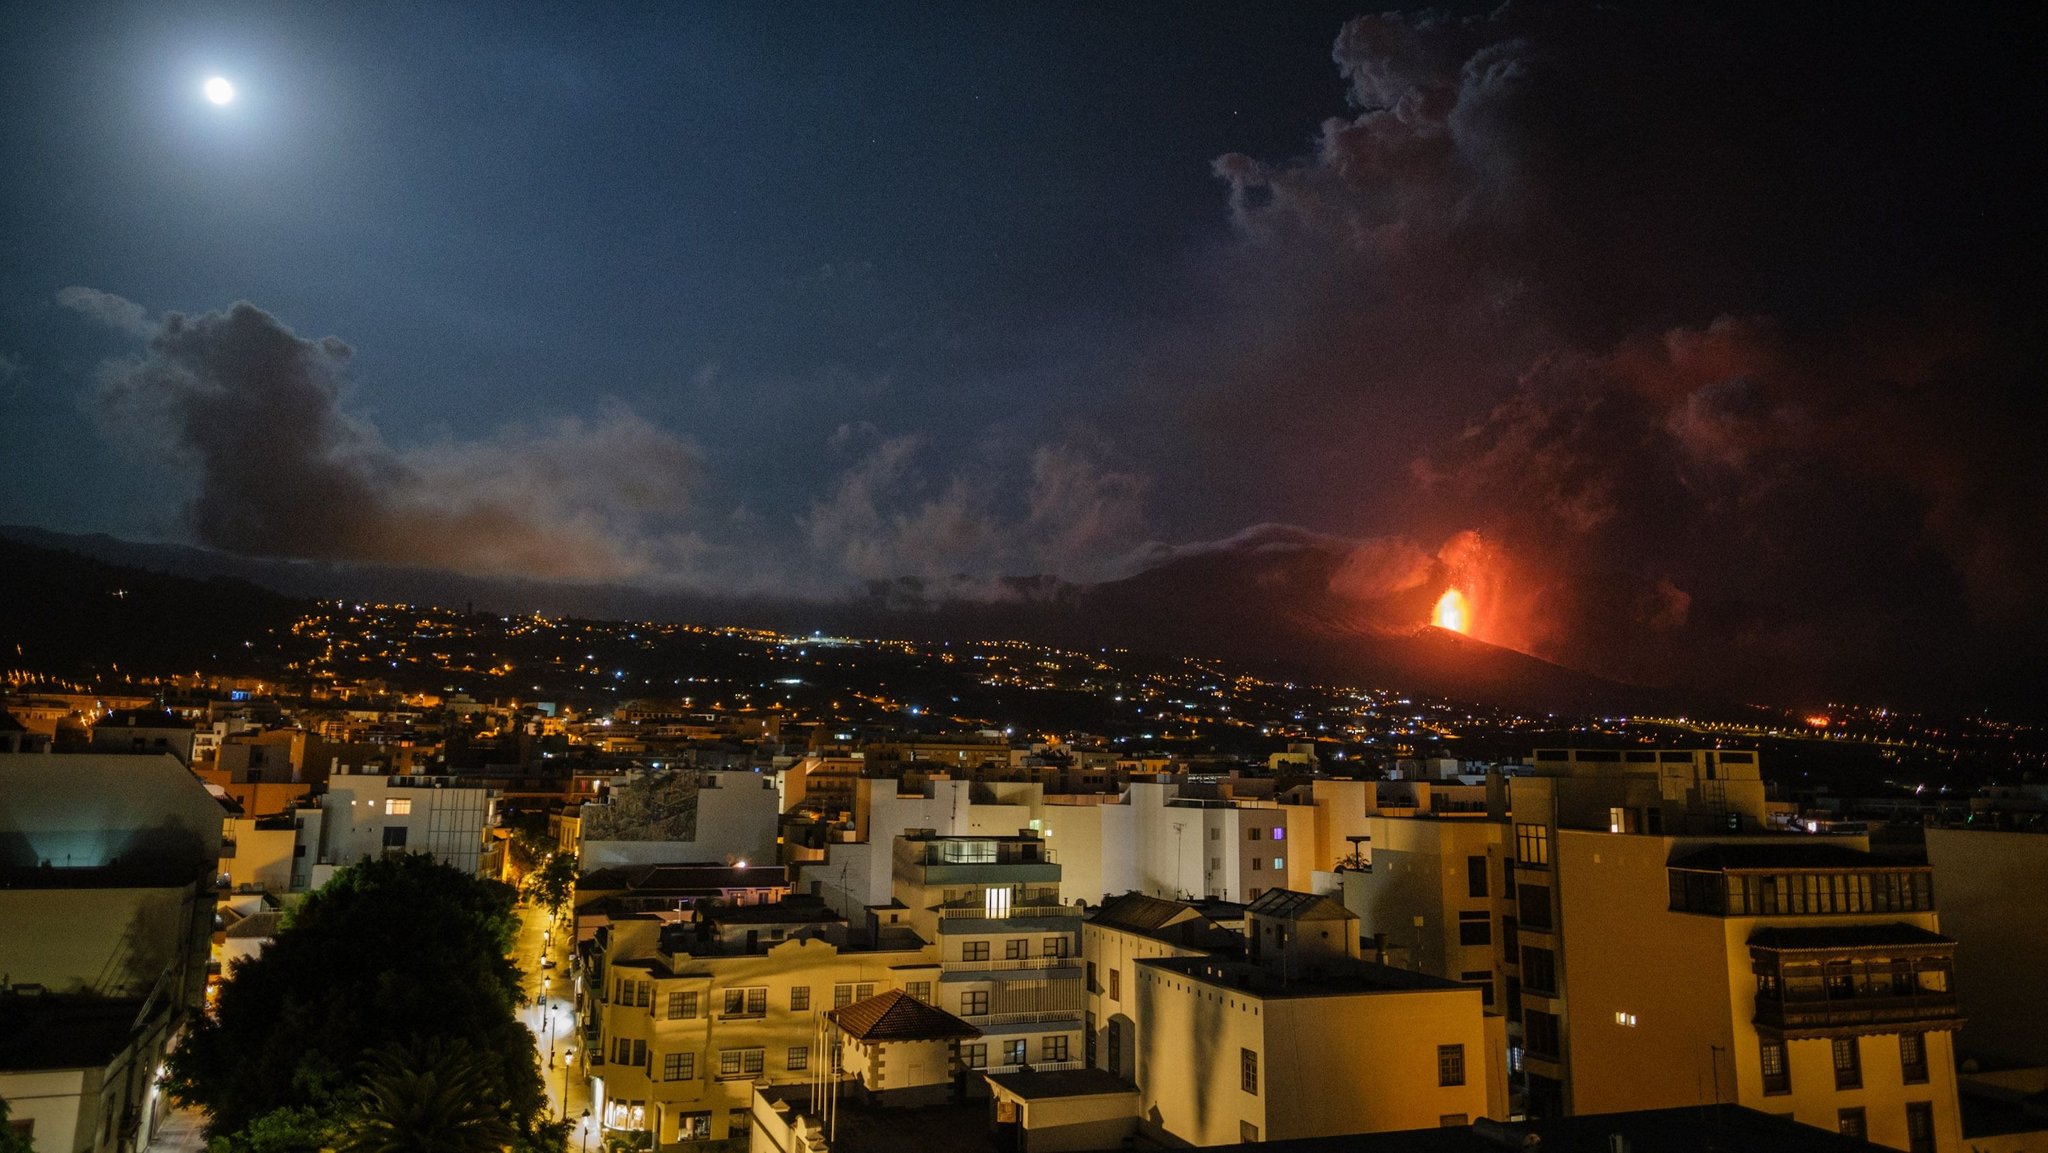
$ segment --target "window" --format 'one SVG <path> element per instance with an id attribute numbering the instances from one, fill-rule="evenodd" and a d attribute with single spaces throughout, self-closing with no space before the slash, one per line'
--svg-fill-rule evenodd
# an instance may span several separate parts
<path id="1" fill-rule="evenodd" d="M 1012 890 L 1007 887 L 992 887 L 984 891 L 984 910 L 986 917 L 993 919 L 1002 919 L 1010 916 Z"/>
<path id="2" fill-rule="evenodd" d="M 1209 840 L 1220 840 L 1220 829 L 1216 828 L 1211 828 L 1209 831 Z"/>
<path id="3" fill-rule="evenodd" d="M 1240 1140 L 1244 1143 L 1257 1143 L 1260 1139 L 1258 1126 L 1250 1121 L 1240 1120 Z"/>
<path id="4" fill-rule="evenodd" d="M 685 1019 L 695 1019 L 698 1015 L 698 993 L 692 992 L 670 992 L 667 997 L 667 1017 L 672 1020 Z"/>
<path id="5" fill-rule="evenodd" d="M 1086 961 L 1085 966 L 1086 988 L 1089 993 L 1099 993 L 1103 991 L 1098 979 L 1097 963 L 1093 961 Z"/>
<path id="6" fill-rule="evenodd" d="M 1489 895 L 1487 860 L 1486 856 L 1468 856 L 1467 863 L 1468 897 L 1483 898 Z"/>
<path id="7" fill-rule="evenodd" d="M 1516 958 L 1518 954 L 1517 921 L 1513 916 L 1503 915 L 1501 919 L 1501 941 L 1507 957 L 1511 959 Z"/>
<path id="8" fill-rule="evenodd" d="M 810 988 L 806 986 L 793 986 L 790 991 L 789 1009 L 793 1012 L 801 1012 L 808 1011 L 810 1007 Z"/>
<path id="9" fill-rule="evenodd" d="M 690 1052 L 666 1053 L 663 1059 L 663 1079 L 667 1081 L 681 1081 L 694 1079 L 694 1053 Z"/>
<path id="10" fill-rule="evenodd" d="M 1838 1090 L 1861 1088 L 1862 1083 L 1859 1039 L 1855 1037 L 1834 1038 L 1832 1043 L 1836 1085 Z"/>
<path id="11" fill-rule="evenodd" d="M 853 986 L 849 984 L 836 984 L 834 988 L 834 1008 L 842 1008 L 852 1003 L 853 999 Z"/>
<path id="12" fill-rule="evenodd" d="M 1924 1033 L 1901 1033 L 1900 1038 L 1900 1051 L 1904 1082 L 1910 1084 L 1925 1084 L 1929 1078 Z"/>
<path id="13" fill-rule="evenodd" d="M 1549 931 L 1553 926 L 1550 898 L 1550 889 L 1547 885 L 1523 884 L 1518 887 L 1518 902 L 1519 924 L 1520 928 Z"/>
<path id="14" fill-rule="evenodd" d="M 1069 1039 L 1064 1035 L 1046 1037 L 1042 1044 L 1042 1060 L 1048 1062 L 1066 1062 L 1069 1058 Z"/>
<path id="15" fill-rule="evenodd" d="M 761 1048 L 729 1049 L 720 1051 L 720 1077 L 730 1077 L 761 1074 L 765 1068 L 765 1050 Z"/>
<path id="16" fill-rule="evenodd" d="M 1094 1012 L 1086 1012 L 1084 1016 L 1083 1040 L 1084 1044 L 1084 1065 L 1091 1068 L 1095 1067 L 1097 1054 L 1097 1020 Z"/>
<path id="17" fill-rule="evenodd" d="M 960 1060 L 963 1067 L 973 1069 L 985 1068 L 987 1064 L 987 1045 L 982 1042 L 972 1044 L 962 1044 L 959 1048 Z"/>
<path id="18" fill-rule="evenodd" d="M 985 961 L 989 959 L 990 953 L 990 943 L 984 940 L 982 941 L 967 941 L 962 944 L 962 960 L 972 962 Z"/>
<path id="19" fill-rule="evenodd" d="M 633 1007 L 651 1007 L 654 985 L 651 980 L 639 982 L 629 982 L 633 987 Z"/>
<path id="20" fill-rule="evenodd" d="M 1555 1060 L 1561 1056 L 1559 1028 L 1559 1018 L 1555 1015 L 1535 1010 L 1529 1010 L 1524 1014 L 1525 1050 L 1531 1056 Z"/>
<path id="21" fill-rule="evenodd" d="M 1257 841 L 1261 840 L 1263 830 L 1259 828 L 1247 828 L 1247 841 Z"/>
<path id="22" fill-rule="evenodd" d="M 1472 985 L 1481 991 L 1483 1007 L 1490 1008 L 1494 1003 L 1494 993 L 1493 974 L 1490 970 L 1462 971 L 1459 978 L 1463 983 Z"/>
<path id="23" fill-rule="evenodd" d="M 767 987 L 735 987 L 725 989 L 725 1017 L 756 1017 L 765 1015 L 767 1003 Z"/>
<path id="24" fill-rule="evenodd" d="M 706 1112 L 680 1114 L 678 1118 L 678 1140 L 689 1141 L 710 1140 L 710 1114 Z"/>
<path id="25" fill-rule="evenodd" d="M 1063 958 L 1068 956 L 1070 951 L 1069 938 L 1062 936 L 1044 938 L 1042 944 L 1042 956 Z"/>
<path id="26" fill-rule="evenodd" d="M 1443 1087 L 1462 1086 L 1465 1082 L 1464 1046 L 1460 1044 L 1438 1046 L 1437 1053 L 1439 1086 Z"/>
<path id="27" fill-rule="evenodd" d="M 645 1040 L 614 1038 L 613 1053 L 613 1060 L 615 1064 L 634 1066 L 645 1066 L 647 1062 L 647 1052 Z"/>
<path id="28" fill-rule="evenodd" d="M 1028 958 L 1028 940 L 1021 938 L 1014 938 L 1005 941 L 1005 960 L 1019 960 Z"/>
<path id="29" fill-rule="evenodd" d="M 1026 1039 L 1021 1038 L 1002 1042 L 1002 1062 L 1006 1065 L 1023 1065 L 1026 1060 Z"/>
<path id="30" fill-rule="evenodd" d="M 409 815 L 412 810 L 412 798 L 386 798 L 384 810 L 386 815 Z"/>
<path id="31" fill-rule="evenodd" d="M 1931 1102 L 1911 1102 L 1906 1105 L 1906 1119 L 1909 1153 L 1933 1153 L 1936 1147 L 1934 1132 L 1933 1106 Z"/>
<path id="32" fill-rule="evenodd" d="M 1491 945 L 1492 939 L 1490 915 L 1484 910 L 1475 912 L 1459 912 L 1459 937 L 1461 945 L 1470 946 L 1478 946 Z"/>
<path id="33" fill-rule="evenodd" d="M 906 983 L 905 988 L 906 993 L 913 998 L 927 1004 L 932 1004 L 932 983 L 928 981 L 915 981 Z"/>
<path id="34" fill-rule="evenodd" d="M 1765 1095 L 1788 1095 L 1791 1089 L 1786 1045 L 1783 1041 L 1764 1039 L 1760 1041 L 1760 1064 Z"/>
<path id="35" fill-rule="evenodd" d="M 1258 1054 L 1250 1049 L 1241 1049 L 1241 1088 L 1246 1092 L 1256 1095 L 1258 1091 Z"/>
<path id="36" fill-rule="evenodd" d="M 788 1049 L 786 1060 L 786 1068 L 790 1071 L 805 1071 L 808 1067 L 809 1046 L 795 1046 Z"/>
<path id="37" fill-rule="evenodd" d="M 407 845 L 408 827 L 399 825 L 397 826 L 384 826 L 382 832 L 382 845 L 385 850 L 402 849 Z"/>
<path id="38" fill-rule="evenodd" d="M 985 990 L 966 991 L 961 994 L 961 1012 L 963 1016 L 986 1015 L 989 1011 L 989 992 Z"/>
<path id="39" fill-rule="evenodd" d="M 1522 950 L 1522 982 L 1524 989 L 1542 995 L 1554 994 L 1557 990 L 1557 985 L 1554 954 L 1548 949 L 1526 946 Z"/>
<path id="40" fill-rule="evenodd" d="M 1516 825 L 1517 847 L 1517 861 L 1525 867 L 1548 868 L 1550 861 L 1550 849 L 1549 830 L 1544 824 L 1524 823 Z"/>
<path id="41" fill-rule="evenodd" d="M 1843 1136 L 1859 1140 L 1866 1139 L 1867 1131 L 1865 1109 L 1861 1107 L 1838 1109 L 1838 1132 Z"/>
<path id="42" fill-rule="evenodd" d="M 1284 827 L 1275 827 L 1271 830 L 1272 840 L 1277 841 L 1281 841 L 1285 839 L 1285 831 Z"/>
<path id="43" fill-rule="evenodd" d="M 1120 970 L 1113 968 L 1109 972 L 1109 998 L 1120 1002 Z"/>
<path id="44" fill-rule="evenodd" d="M 1278 871 L 1285 869 L 1285 860 L 1281 857 L 1276 857 L 1272 859 L 1271 869 Z"/>

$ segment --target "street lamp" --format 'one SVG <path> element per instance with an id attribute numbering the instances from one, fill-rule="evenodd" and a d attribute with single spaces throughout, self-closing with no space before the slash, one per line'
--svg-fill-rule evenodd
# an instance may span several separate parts
<path id="1" fill-rule="evenodd" d="M 582 1136 L 581 1140 L 583 1153 L 587 1153 L 590 1122 L 590 1110 L 586 1108 L 582 1111 L 580 1129 Z"/>
<path id="2" fill-rule="evenodd" d="M 566 1121 L 567 1093 L 570 1070 L 573 1065 L 576 1051 L 575 1046 L 569 1046 L 563 1054 L 561 1100 L 561 1118 Z"/>

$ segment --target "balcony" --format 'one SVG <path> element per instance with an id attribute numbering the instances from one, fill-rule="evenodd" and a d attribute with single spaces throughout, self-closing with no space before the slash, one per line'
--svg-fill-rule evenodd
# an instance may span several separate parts
<path id="1" fill-rule="evenodd" d="M 1915 926 L 1896 922 L 1888 925 L 1814 926 L 1757 930 L 1749 941 L 1757 987 L 1753 1023 L 1765 1034 L 1790 1039 L 1849 1036 L 1870 1033 L 1954 1030 L 1963 1023 L 1952 987 L 1954 940 Z"/>
<path id="2" fill-rule="evenodd" d="M 991 905 L 985 902 L 970 905 L 942 906 L 938 910 L 942 920 L 951 919 L 969 919 L 984 920 L 1051 917 L 1082 917 L 1083 910 L 1078 906 L 1059 904 L 1001 905 L 999 916 L 991 916 Z"/>
<path id="3" fill-rule="evenodd" d="M 1840 1036 L 1868 1033 L 1954 1030 L 1963 1023 L 1954 993 L 1921 992 L 1901 995 L 1874 995 L 1838 999 L 1792 1000 L 1757 998 L 1753 1022 L 1759 1030 L 1789 1039 Z"/>
<path id="4" fill-rule="evenodd" d="M 969 1014 L 960 1014 L 959 1019 L 980 1027 L 1046 1023 L 1051 1024 L 1078 1023 L 1083 1011 L 1078 1006 L 1072 1009 L 1022 1012 Z"/>
<path id="5" fill-rule="evenodd" d="M 1075 958 L 1060 956 L 1040 956 L 1020 959 L 952 960 L 941 962 L 945 974 L 1036 970 L 1061 976 L 1072 976 L 1064 970 L 1077 970 L 1078 962 Z"/>

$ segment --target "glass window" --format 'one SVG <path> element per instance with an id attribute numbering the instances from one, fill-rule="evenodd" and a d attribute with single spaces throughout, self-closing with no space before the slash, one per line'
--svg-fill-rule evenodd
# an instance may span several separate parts
<path id="1" fill-rule="evenodd" d="M 694 1078 L 694 1053 L 688 1052 L 664 1054 L 664 1080 L 671 1081 L 688 1080 Z"/>
<path id="2" fill-rule="evenodd" d="M 1256 1095 L 1258 1091 L 1258 1054 L 1249 1048 L 1243 1048 L 1241 1052 L 1241 1088 L 1246 1092 Z"/>
<path id="3" fill-rule="evenodd" d="M 1444 1087 L 1453 1086 L 1461 1086 L 1465 1083 L 1464 1048 L 1462 1044 L 1438 1046 L 1437 1053 L 1439 1085 Z"/>
<path id="4" fill-rule="evenodd" d="M 1865 1110 L 1861 1107 L 1838 1109 L 1838 1132 L 1843 1136 L 1859 1140 L 1866 1139 L 1867 1133 Z"/>
<path id="5" fill-rule="evenodd" d="M 794 1046 L 787 1049 L 786 1068 L 790 1071 L 802 1071 L 807 1069 L 809 1048 L 805 1046 Z"/>
<path id="6" fill-rule="evenodd" d="M 989 1012 L 989 993 L 985 990 L 974 990 L 961 993 L 961 1012 L 963 1016 L 971 1016 L 984 1015 Z"/>
<path id="7" fill-rule="evenodd" d="M 1005 941 L 1005 959 L 1012 960 L 1025 959 L 1028 955 L 1028 941 L 1021 938 L 1014 938 Z"/>
<path id="8" fill-rule="evenodd" d="M 1906 1115 L 1908 1144 L 1908 1153 L 1933 1153 L 1936 1147 L 1934 1128 L 1933 1106 L 1931 1102 L 1913 1102 L 1906 1105 Z"/>
<path id="9" fill-rule="evenodd" d="M 1468 856 L 1467 865 L 1468 897 L 1483 898 L 1488 896 L 1488 877 L 1487 858 L 1483 856 Z"/>
<path id="10" fill-rule="evenodd" d="M 1523 866 L 1547 868 L 1550 862 L 1549 828 L 1543 824 L 1524 823 L 1516 825 L 1517 839 L 1517 859 Z"/>
<path id="11" fill-rule="evenodd" d="M 1551 950 L 1532 946 L 1524 946 L 1521 951 L 1522 965 L 1522 986 L 1526 990 L 1540 994 L 1554 994 L 1557 989 L 1555 958 Z"/>
<path id="12" fill-rule="evenodd" d="M 1900 1050 L 1905 1083 L 1926 1083 L 1929 1078 L 1924 1033 L 1911 1032 L 1900 1034 Z"/>
<path id="13" fill-rule="evenodd" d="M 1047 1062 L 1066 1062 L 1069 1058 L 1069 1039 L 1064 1035 L 1047 1037 L 1044 1041 L 1042 1059 Z"/>
<path id="14" fill-rule="evenodd" d="M 927 1004 L 932 1003 L 932 983 L 928 981 L 914 981 L 906 983 L 905 990 L 908 995 Z"/>
<path id="15" fill-rule="evenodd" d="M 1120 970 L 1113 968 L 1109 972 L 1109 999 L 1120 1001 Z"/>
<path id="16" fill-rule="evenodd" d="M 385 815 L 409 815 L 412 810 L 412 798 L 387 798 L 385 805 Z"/>
<path id="17" fill-rule="evenodd" d="M 671 992 L 667 998 L 667 1017 L 672 1020 L 696 1018 L 698 1014 L 698 994 L 692 990 L 682 992 Z"/>
<path id="18" fill-rule="evenodd" d="M 1760 1060 L 1764 1094 L 1769 1095 L 1780 1095 L 1789 1094 L 1791 1090 L 1786 1045 L 1781 1041 L 1762 1039 L 1760 1043 Z"/>
<path id="19" fill-rule="evenodd" d="M 984 940 L 962 942 L 962 960 L 972 962 L 988 960 L 990 955 L 990 943 Z"/>
<path id="20" fill-rule="evenodd" d="M 1026 1039 L 1019 1038 L 1002 1042 L 1002 1060 L 1005 1065 L 1023 1065 L 1026 1060 Z"/>
<path id="21" fill-rule="evenodd" d="M 810 1003 L 810 988 L 806 986 L 793 986 L 790 991 L 790 1011 L 795 1012 L 809 1011 Z"/>
<path id="22" fill-rule="evenodd" d="M 1460 945 L 1472 946 L 1491 945 L 1492 939 L 1490 915 L 1484 911 L 1460 912 L 1459 918 Z"/>
<path id="23" fill-rule="evenodd" d="M 1552 914 L 1550 904 L 1550 889 L 1547 885 L 1521 884 L 1518 890 L 1518 902 L 1519 924 L 1522 928 L 1547 930 L 1552 927 Z"/>
<path id="24" fill-rule="evenodd" d="M 1860 1088 L 1862 1084 L 1860 1061 L 1860 1046 L 1858 1037 L 1833 1038 L 1832 1047 L 1837 1090 Z"/>
<path id="25" fill-rule="evenodd" d="M 1061 936 L 1044 938 L 1042 944 L 1042 955 L 1049 957 L 1065 957 L 1069 955 L 1069 945 L 1068 938 Z"/>
<path id="26" fill-rule="evenodd" d="M 961 1063 L 964 1067 L 974 1069 L 985 1068 L 987 1063 L 987 1045 L 983 1043 L 961 1044 L 959 1051 Z"/>

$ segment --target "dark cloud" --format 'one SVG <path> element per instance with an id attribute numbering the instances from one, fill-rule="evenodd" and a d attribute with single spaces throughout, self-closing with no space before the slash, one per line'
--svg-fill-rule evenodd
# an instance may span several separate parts
<path id="1" fill-rule="evenodd" d="M 152 330 L 145 354 L 102 366 L 98 398 L 103 424 L 131 446 L 160 449 L 196 468 L 197 490 L 184 511 L 187 527 L 200 543 L 251 556 L 356 561 L 567 579 L 661 578 L 700 559 L 703 549 L 687 534 L 658 531 L 686 510 L 701 473 L 695 448 L 619 405 L 607 406 L 593 419 L 562 418 L 540 424 L 507 426 L 486 440 L 443 440 L 398 449 L 345 406 L 351 347 L 335 337 L 304 339 L 261 308 L 240 302 L 224 311 L 168 316 Z M 110 294 L 72 288 L 64 302 L 129 331 L 142 309 Z"/>
<path id="2" fill-rule="evenodd" d="M 1475 600 L 1483 636 L 1607 674 L 1805 691 L 1894 689 L 1949 676 L 2007 676 L 2048 628 L 2039 575 L 2048 564 L 2048 483 L 2021 463 L 2048 424 L 2037 388 L 2038 321 L 2015 240 L 2040 234 L 2028 178 L 2001 147 L 2039 134 L 2039 82 L 1994 20 L 1941 23 L 1902 13 L 1511 4 L 1483 17 L 1390 13 L 1350 21 L 1333 49 L 1355 113 L 1324 123 L 1309 156 L 1275 161 L 1231 154 L 1216 161 L 1239 240 L 1213 262 L 1212 316 L 1176 335 L 1153 366 L 1159 385 L 1182 395 L 1183 427 L 1221 487 L 1284 502 L 1294 517 L 1364 538 L 1338 582 L 1367 601 L 1417 579 L 1491 586 Z"/>
<path id="3" fill-rule="evenodd" d="M 843 426 L 829 439 L 832 450 L 855 457 L 827 496 L 814 502 L 800 522 L 812 550 L 836 574 L 874 582 L 903 578 L 942 583 L 957 596 L 1009 597 L 1014 587 L 998 578 L 1007 575 L 1047 575 L 1069 579 L 1091 579 L 1113 572 L 1118 558 L 1141 537 L 1143 500 L 1149 483 L 1143 476 L 1106 465 L 1109 447 L 1100 437 L 1080 434 L 1033 448 L 1023 461 L 1012 446 L 1001 443 L 976 451 L 941 454 L 916 435 L 884 436 L 869 424 Z"/>

